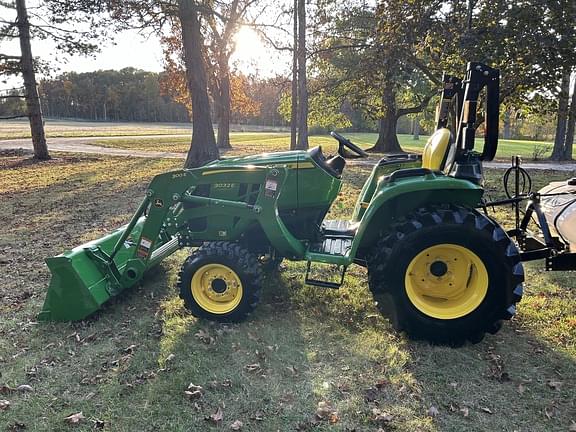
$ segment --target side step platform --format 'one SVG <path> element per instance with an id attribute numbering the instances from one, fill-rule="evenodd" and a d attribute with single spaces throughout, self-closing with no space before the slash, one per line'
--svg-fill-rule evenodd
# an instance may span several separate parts
<path id="1" fill-rule="evenodd" d="M 309 251 L 316 255 L 333 258 L 344 258 L 347 254 L 352 244 L 353 237 L 349 236 L 327 236 L 322 243 L 316 243 L 311 245 Z M 326 288 L 338 289 L 343 284 L 345 275 L 347 269 L 347 265 L 332 264 L 338 266 L 338 268 L 342 267 L 340 274 L 339 281 L 337 282 L 315 279 L 310 276 L 313 261 L 309 259 L 307 262 L 307 266 L 305 278 L 305 284 Z M 326 263 L 331 265 L 332 258 Z"/>

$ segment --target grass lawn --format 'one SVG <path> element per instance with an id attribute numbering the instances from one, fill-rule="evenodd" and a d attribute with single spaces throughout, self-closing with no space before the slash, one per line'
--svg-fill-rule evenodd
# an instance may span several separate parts
<path id="1" fill-rule="evenodd" d="M 92 318 L 80 323 L 37 323 L 34 318 L 41 308 L 50 275 L 42 259 L 104 234 L 126 221 L 137 206 L 152 175 L 178 166 L 182 161 L 92 157 L 59 156 L 51 161 L 33 166 L 23 157 L 0 157 L 0 225 L 0 401 L 0 419 L 0 430 L 59 431 L 88 431 L 97 428 L 112 431 L 228 431 L 235 420 L 243 422 L 242 431 L 568 431 L 576 428 L 576 320 L 575 279 L 571 273 L 544 273 L 540 264 L 528 265 L 525 296 L 513 321 L 506 323 L 502 331 L 476 345 L 453 349 L 412 342 L 394 331 L 373 305 L 367 288 L 365 270 L 352 265 L 343 288 L 336 291 L 303 286 L 303 263 L 287 263 L 279 274 L 267 276 L 263 301 L 248 321 L 237 325 L 217 325 L 189 316 L 175 290 L 177 272 L 187 252 L 182 250 L 165 260 L 140 287 L 127 291 Z M 345 190 L 333 207 L 331 217 L 347 217 L 368 170 L 358 167 L 348 168 Z M 498 197 L 501 171 L 487 170 L 488 192 Z M 566 174 L 550 171 L 533 175 L 537 188 Z M 190 383 L 204 387 L 202 398 L 190 401 L 184 393 Z M 332 407 L 327 421 L 315 418 L 319 403 Z M 81 411 L 85 419 L 73 426 L 63 419 Z M 219 411 L 224 419 L 216 424 L 205 419 Z M 11 391 L 22 383 L 30 386 L 32 391 Z M 502 221 L 510 218 L 505 208 L 497 215 Z"/>
<path id="2" fill-rule="evenodd" d="M 112 122 L 101 122 L 58 120 L 46 119 L 45 126 L 45 132 L 47 137 L 80 137 L 103 136 L 156 135 L 176 134 L 189 135 L 191 130 L 191 125 L 180 123 L 134 123 Z M 13 121 L 0 121 L 0 140 L 4 139 L 25 138 L 30 137 L 30 127 L 27 120 L 17 120 Z"/>
<path id="3" fill-rule="evenodd" d="M 284 151 L 288 149 L 290 140 L 288 133 L 273 133 L 231 132 L 231 139 L 232 149 L 222 153 L 226 156 L 232 156 L 247 153 L 254 153 Z M 190 144 L 190 136 L 180 137 L 158 137 L 120 138 L 112 140 L 95 140 L 90 143 L 107 147 L 137 149 L 141 150 L 171 152 L 187 152 Z M 496 158 L 508 160 L 512 155 L 521 155 L 528 161 L 533 159 L 535 150 L 539 151 L 538 159 L 544 159 L 551 155 L 552 143 L 537 141 L 506 140 L 500 139 Z M 428 137 L 422 135 L 419 140 L 414 140 L 412 135 L 403 135 L 398 135 L 401 147 L 406 151 L 421 153 Z M 320 145 L 329 153 L 334 153 L 337 149 L 337 144 L 334 138 L 327 136 L 310 136 L 309 141 L 310 147 Z M 377 133 L 350 133 L 345 135 L 365 149 L 373 146 L 377 139 Z M 477 149 L 481 149 L 484 141 L 478 138 L 477 143 Z"/>

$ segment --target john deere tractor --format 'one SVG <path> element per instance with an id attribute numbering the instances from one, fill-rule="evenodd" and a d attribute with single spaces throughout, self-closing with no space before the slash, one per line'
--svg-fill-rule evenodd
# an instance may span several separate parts
<path id="1" fill-rule="evenodd" d="M 242 321 L 257 305 L 261 289 L 274 289 L 263 285 L 262 268 L 275 266 L 282 258 L 307 262 L 305 283 L 325 288 L 339 288 L 351 264 L 368 267 L 368 286 L 378 304 L 396 326 L 412 337 L 452 345 L 481 340 L 485 332 L 493 333 L 515 313 L 515 304 L 522 298 L 523 269 L 517 247 L 499 224 L 478 209 L 483 205 L 482 161 L 494 158 L 498 137 L 499 71 L 478 63 L 469 63 L 464 81 L 445 74 L 436 130 L 427 143 L 422 157 L 402 154 L 385 157 L 374 166 L 359 195 L 350 220 L 329 220 L 325 217 L 340 191 L 347 158 L 352 151 L 358 157 L 368 156 L 362 149 L 338 133 L 331 134 L 339 143 L 337 155 L 325 156 L 321 148 L 221 159 L 198 168 L 173 171 L 156 176 L 149 185 L 145 198 L 128 224 L 105 237 L 46 260 L 53 275 L 40 320 L 82 320 L 97 310 L 112 296 L 146 278 L 146 271 L 180 248 L 191 247 L 192 252 L 182 265 L 178 285 L 184 304 L 195 316 L 220 321 Z M 484 144 L 481 152 L 474 151 L 479 93 L 485 90 L 486 107 L 484 111 Z M 335 282 L 313 278 L 311 268 L 318 263 L 336 266 L 342 271 Z M 451 119 L 454 112 L 454 134 L 447 127 Z"/>

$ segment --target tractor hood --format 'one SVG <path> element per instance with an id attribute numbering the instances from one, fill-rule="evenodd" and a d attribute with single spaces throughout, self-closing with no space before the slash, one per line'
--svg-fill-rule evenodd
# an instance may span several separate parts
<path id="1" fill-rule="evenodd" d="M 285 151 L 287 152 L 264 153 L 248 156 L 227 158 L 215 161 L 208 164 L 205 166 L 227 166 L 250 165 L 267 165 L 288 164 L 292 164 L 304 160 L 309 159 L 308 153 L 304 151 Z"/>

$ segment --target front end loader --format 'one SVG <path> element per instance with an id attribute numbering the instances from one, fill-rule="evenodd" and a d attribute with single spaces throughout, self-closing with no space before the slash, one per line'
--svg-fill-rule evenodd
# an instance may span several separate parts
<path id="1" fill-rule="evenodd" d="M 178 286 L 185 305 L 195 316 L 220 321 L 241 321 L 256 307 L 262 285 L 262 269 L 274 267 L 282 258 L 307 262 L 305 283 L 326 288 L 340 288 L 347 268 L 354 264 L 368 267 L 368 285 L 377 303 L 395 325 L 413 337 L 450 345 L 480 341 L 486 332 L 496 333 L 502 321 L 511 317 L 522 294 L 523 271 L 518 248 L 499 224 L 479 210 L 483 204 L 482 161 L 494 158 L 498 136 L 498 71 L 480 63 L 469 63 L 465 81 L 445 74 L 436 132 L 431 136 L 422 155 L 392 155 L 377 161 L 360 194 L 350 220 L 329 220 L 325 217 L 340 190 L 347 157 L 351 151 L 361 158 L 368 154 L 338 133 L 331 133 L 339 144 L 337 155 L 326 157 L 319 146 L 308 151 L 292 151 L 217 160 L 198 168 L 173 171 L 156 176 L 149 185 L 146 195 L 129 224 L 105 237 L 46 260 L 53 275 L 40 319 L 61 321 L 80 320 L 95 312 L 111 297 L 145 279 L 147 270 L 178 249 L 189 247 L 193 250 L 182 266 Z M 486 90 L 485 137 L 482 153 L 474 152 L 479 93 Z M 336 282 L 313 278 L 313 267 L 318 263 L 336 266 L 342 273 Z M 456 113 L 453 133 L 447 128 L 451 113 Z"/>

